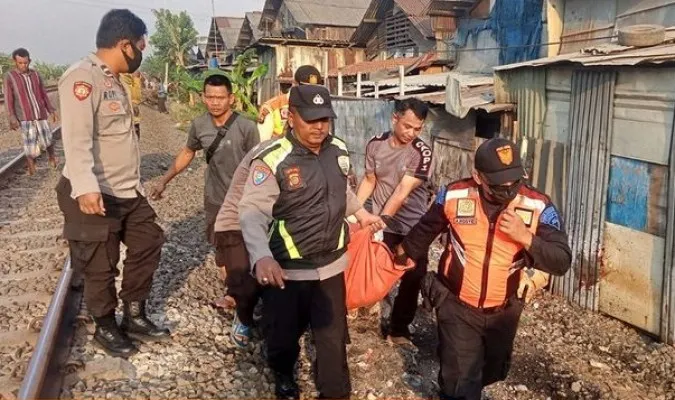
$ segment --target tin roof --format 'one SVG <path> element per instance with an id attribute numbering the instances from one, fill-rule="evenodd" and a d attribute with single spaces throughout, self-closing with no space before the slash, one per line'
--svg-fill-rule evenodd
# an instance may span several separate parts
<path id="1" fill-rule="evenodd" d="M 432 0 L 372 0 L 369 5 L 352 37 L 352 41 L 362 44 L 368 41 L 378 27 L 384 20 L 385 15 L 388 10 L 392 9 L 395 4 L 406 14 L 411 22 L 420 32 L 425 37 L 434 37 L 431 20 L 427 13 L 427 11 Z"/>
<path id="2" fill-rule="evenodd" d="M 433 37 L 434 35 L 431 22 L 431 16 L 430 18 L 427 11 L 432 0 L 395 0 L 396 4 L 408 15 L 410 20 L 417 29 L 426 37 Z"/>
<path id="3" fill-rule="evenodd" d="M 328 75 L 331 76 L 337 76 L 338 72 L 342 72 L 343 76 L 355 76 L 358 72 L 366 74 L 375 72 L 397 70 L 399 66 L 404 66 L 408 72 L 408 70 L 428 67 L 438 60 L 438 56 L 435 52 L 431 52 L 418 57 L 406 57 L 394 58 L 383 60 L 379 60 L 369 61 L 348 65 L 339 69 L 330 69 Z"/>
<path id="4" fill-rule="evenodd" d="M 586 66 L 633 66 L 643 64 L 658 64 L 675 61 L 675 27 L 666 30 L 666 38 L 662 45 L 647 47 L 640 47 L 622 46 L 616 43 L 610 43 L 592 47 L 585 48 L 577 52 L 523 62 L 494 67 L 494 71 L 503 71 L 526 67 L 536 67 L 557 64 L 580 64 Z"/>
<path id="5" fill-rule="evenodd" d="M 213 19 L 224 42 L 227 49 L 232 49 L 236 47 L 240 31 L 242 27 L 244 22 L 244 18 L 228 17 L 215 17 Z"/>
<path id="6" fill-rule="evenodd" d="M 404 80 L 404 85 L 407 87 L 426 86 L 439 87 L 445 87 L 447 84 L 448 76 L 452 73 L 440 73 L 436 74 L 429 74 L 406 76 Z M 369 81 L 362 82 L 362 86 L 372 86 L 379 85 L 380 87 L 395 86 L 399 86 L 399 77 L 382 80 L 377 82 Z"/>
<path id="7" fill-rule="evenodd" d="M 285 0 L 284 3 L 296 22 L 300 24 L 329 26 L 338 27 L 357 27 L 365 14 L 371 0 Z"/>

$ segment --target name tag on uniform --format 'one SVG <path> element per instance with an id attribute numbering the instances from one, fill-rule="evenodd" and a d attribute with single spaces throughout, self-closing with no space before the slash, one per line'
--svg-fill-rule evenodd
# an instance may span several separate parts
<path id="1" fill-rule="evenodd" d="M 474 199 L 459 199 L 457 203 L 457 217 L 474 217 L 476 213 L 476 203 Z"/>
<path id="2" fill-rule="evenodd" d="M 468 199 L 459 199 L 457 202 L 456 218 L 454 219 L 454 223 L 460 225 L 475 225 L 477 222 L 475 217 L 476 213 L 476 201 L 473 199 Z"/>
<path id="3" fill-rule="evenodd" d="M 533 220 L 533 215 L 534 211 L 532 210 L 521 208 L 515 208 L 515 213 L 519 216 L 520 216 L 523 221 L 527 227 L 531 227 Z"/>

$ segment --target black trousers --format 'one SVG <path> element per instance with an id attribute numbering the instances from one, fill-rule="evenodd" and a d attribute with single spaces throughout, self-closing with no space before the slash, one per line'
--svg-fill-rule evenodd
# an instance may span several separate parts
<path id="1" fill-rule="evenodd" d="M 163 231 L 155 222 L 156 214 L 145 198 L 138 193 L 136 198 L 125 199 L 102 195 L 107 216 L 88 215 L 81 212 L 77 201 L 70 197 L 71 187 L 69 180 L 62 178 L 56 188 L 59 206 L 64 216 L 64 237 L 68 240 L 72 267 L 84 272 L 84 299 L 90 312 L 93 317 L 102 317 L 113 313 L 118 303 L 115 285 L 115 278 L 119 273 L 117 267 L 120 257 L 120 242 L 124 243 L 127 247 L 122 286 L 119 296 L 123 301 L 143 301 L 148 298 L 151 288 L 153 275 L 158 266 L 164 241 Z"/>
<path id="2" fill-rule="evenodd" d="M 250 327 L 253 325 L 253 316 L 255 308 L 261 294 L 261 289 L 256 280 L 251 274 L 249 255 L 246 249 L 243 237 L 241 231 L 215 232 L 216 250 L 216 265 L 225 267 L 227 274 L 226 282 L 228 294 L 234 298 L 236 302 L 236 311 L 239 318 L 242 323 Z"/>
<path id="3" fill-rule="evenodd" d="M 350 396 L 351 388 L 346 351 L 346 335 L 347 337 L 344 273 L 322 281 L 287 281 L 284 289 L 268 287 L 263 293 L 264 316 L 269 367 L 277 373 L 292 375 L 300 351 L 299 340 L 309 325 L 312 330 L 316 351 L 315 378 L 320 398 L 329 398 L 344 399 Z"/>
<path id="4" fill-rule="evenodd" d="M 410 337 L 409 326 L 413 321 L 415 316 L 418 305 L 418 301 L 422 280 L 426 274 L 428 267 L 428 258 L 426 255 L 423 259 L 415 260 L 416 264 L 415 268 L 406 272 L 401 279 L 399 290 L 394 302 L 388 334 L 397 337 Z M 405 236 L 388 232 L 384 232 L 384 243 L 393 251 L 403 240 Z"/>
<path id="5" fill-rule="evenodd" d="M 140 127 L 140 123 L 135 123 L 134 126 L 134 130 L 138 138 L 140 139 L 140 132 L 141 134 Z"/>
<path id="6" fill-rule="evenodd" d="M 438 351 L 440 362 L 439 383 L 442 399 L 451 400 L 480 400 L 483 387 L 505 379 L 510 368 L 513 345 L 522 309 L 522 302 L 514 298 L 502 309 L 488 313 L 460 303 L 454 295 L 449 295 L 437 309 L 438 331 L 439 340 Z"/>

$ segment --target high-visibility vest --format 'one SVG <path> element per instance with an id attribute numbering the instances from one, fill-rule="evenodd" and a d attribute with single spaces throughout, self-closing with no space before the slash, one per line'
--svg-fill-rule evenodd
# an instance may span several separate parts
<path id="1" fill-rule="evenodd" d="M 444 282 L 461 301 L 474 307 L 485 308 L 500 306 L 517 291 L 520 279 L 521 269 L 525 264 L 526 253 L 524 248 L 498 229 L 503 213 L 492 223 L 483 209 L 477 185 L 471 178 L 449 185 L 445 197 L 444 211 L 449 223 L 449 231 L 447 248 L 439 264 L 440 274 Z M 524 185 L 517 196 L 507 207 L 521 217 L 530 231 L 535 235 L 540 217 L 549 200 L 544 194 Z"/>

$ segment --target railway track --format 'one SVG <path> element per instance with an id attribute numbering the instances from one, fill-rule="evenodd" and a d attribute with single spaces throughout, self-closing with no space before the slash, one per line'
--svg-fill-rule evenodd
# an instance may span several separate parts
<path id="1" fill-rule="evenodd" d="M 49 362 L 58 359 L 53 353 L 57 340 L 63 337 L 61 329 L 66 303 L 73 300 L 71 289 L 72 272 L 67 257 L 67 247 L 60 237 L 61 218 L 56 202 L 53 189 L 60 176 L 60 169 L 55 170 L 49 167 L 43 158 L 38 160 L 38 170 L 34 176 L 29 176 L 23 171 L 24 157 L 20 150 L 5 151 L 0 161 L 0 298 L 0 396 L 5 399 L 13 399 L 18 390 L 18 398 L 26 399 L 58 396 L 58 392 L 48 392 L 45 378 L 53 367 Z M 56 142 L 56 151 L 62 156 L 60 141 Z M 53 134 L 57 139 L 60 133 L 58 128 Z"/>

